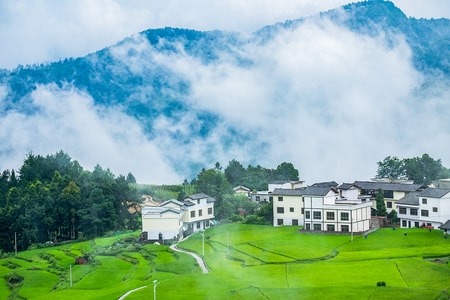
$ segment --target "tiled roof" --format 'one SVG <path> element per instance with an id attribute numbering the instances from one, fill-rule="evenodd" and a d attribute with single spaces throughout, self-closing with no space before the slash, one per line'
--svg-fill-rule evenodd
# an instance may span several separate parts
<path id="1" fill-rule="evenodd" d="M 179 206 L 182 206 L 183 204 L 183 203 L 175 199 L 170 199 L 164 202 L 160 205 L 162 207 L 170 203 L 173 203 Z"/>
<path id="2" fill-rule="evenodd" d="M 328 193 L 331 189 L 331 187 L 314 186 L 310 186 L 305 188 L 302 190 L 302 195 L 315 196 L 324 196 L 328 194 Z"/>
<path id="3" fill-rule="evenodd" d="M 195 200 L 207 198 L 211 197 L 210 196 L 203 193 L 196 193 L 198 194 L 193 194 L 188 196 L 187 198 L 189 198 Z"/>
<path id="4" fill-rule="evenodd" d="M 303 195 L 303 192 L 304 188 L 300 189 L 282 189 L 276 188 L 272 193 L 272 195 L 277 195 L 294 196 L 299 196 Z"/>
<path id="5" fill-rule="evenodd" d="M 418 195 L 420 197 L 441 198 L 445 196 L 446 194 L 450 193 L 450 190 L 446 189 L 436 188 L 428 188 L 423 191 L 419 192 Z"/>
<path id="6" fill-rule="evenodd" d="M 377 190 L 379 189 L 387 191 L 396 191 L 409 192 L 416 191 L 421 188 L 422 185 L 416 184 L 394 183 L 387 182 L 367 181 L 356 181 L 355 180 L 354 185 L 362 189 L 373 190 Z"/>
<path id="7" fill-rule="evenodd" d="M 337 187 L 338 185 L 338 183 L 334 181 L 330 181 L 328 182 L 323 182 L 315 183 L 311 186 L 318 187 Z"/>
<path id="8" fill-rule="evenodd" d="M 351 188 L 352 186 L 353 188 L 353 184 L 351 183 L 343 183 L 337 187 L 339 188 L 337 189 L 346 190 L 347 190 Z"/>
<path id="9" fill-rule="evenodd" d="M 419 199 L 417 195 L 417 192 L 410 192 L 396 202 L 398 206 L 400 204 L 409 205 L 414 205 L 418 206 L 420 203 L 419 204 Z"/>
<path id="10" fill-rule="evenodd" d="M 450 230 L 450 220 L 447 220 L 445 223 L 439 226 L 440 229 L 449 230 Z"/>

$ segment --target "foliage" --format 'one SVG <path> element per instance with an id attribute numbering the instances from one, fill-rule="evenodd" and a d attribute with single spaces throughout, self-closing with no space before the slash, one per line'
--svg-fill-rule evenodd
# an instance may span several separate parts
<path id="1" fill-rule="evenodd" d="M 393 156 L 394 157 L 388 156 L 382 161 L 377 163 L 378 167 L 376 177 L 378 178 L 401 179 L 407 179 L 412 180 L 417 184 L 428 184 L 434 180 L 444 178 L 448 178 L 450 175 L 450 170 L 442 166 L 441 159 L 435 160 L 427 154 L 424 154 L 420 157 L 407 158 L 401 160 L 397 157 Z"/>
<path id="2" fill-rule="evenodd" d="M 19 170 L 19 174 L 17 178 L 14 171 L 5 170 L 1 173 L 0 180 L 0 226 L 0 249 L 5 252 L 10 252 L 14 249 L 15 237 L 17 238 L 17 247 L 19 251 L 26 249 L 32 244 L 43 244 L 49 241 L 55 242 L 80 238 L 100 236 L 111 230 L 126 229 L 134 230 L 140 227 L 139 216 L 128 212 L 128 208 L 138 201 L 135 191 L 129 184 L 135 183 L 134 177 L 130 172 L 127 177 L 122 175 L 116 176 L 108 170 L 97 165 L 92 172 L 84 170 L 77 161 L 72 160 L 68 154 L 60 151 L 52 155 L 43 156 L 29 153 Z"/>
<path id="3" fill-rule="evenodd" d="M 376 205 L 377 216 L 385 216 L 386 214 L 386 207 L 384 199 L 384 195 L 381 189 L 379 189 L 376 194 L 376 199 L 375 197 Z"/>

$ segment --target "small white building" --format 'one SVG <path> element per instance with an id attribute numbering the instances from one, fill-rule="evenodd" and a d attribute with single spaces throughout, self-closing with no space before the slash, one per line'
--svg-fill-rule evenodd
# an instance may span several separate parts
<path id="1" fill-rule="evenodd" d="M 277 188 L 272 192 L 273 202 L 273 226 L 281 226 L 285 225 L 290 226 L 303 226 L 304 222 L 302 211 L 303 205 L 302 199 L 303 191 L 302 189 L 283 189 Z"/>
<path id="2" fill-rule="evenodd" d="M 428 188 L 426 189 L 406 196 L 398 200 L 397 204 L 398 208 L 398 217 L 400 221 L 401 228 L 421 227 L 425 226 L 429 227 L 438 228 L 448 221 L 450 218 L 450 189 L 436 188 Z"/>
<path id="3" fill-rule="evenodd" d="M 142 209 L 142 239 L 155 241 L 176 240 L 195 232 L 204 230 L 210 227 L 214 217 L 214 205 L 215 199 L 203 193 L 188 196 L 183 202 L 172 199 L 164 202 L 158 206 L 144 206 Z"/>

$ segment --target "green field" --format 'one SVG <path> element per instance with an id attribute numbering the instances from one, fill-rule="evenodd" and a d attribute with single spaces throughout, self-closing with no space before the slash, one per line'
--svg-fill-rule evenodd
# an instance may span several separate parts
<path id="1" fill-rule="evenodd" d="M 23 252 L 14 257 L 0 259 L 0 299 L 117 299 L 129 290 L 144 287 L 130 294 L 126 299 L 153 299 L 153 280 L 158 280 L 157 299 L 280 299 L 408 299 L 447 299 L 450 286 L 450 239 L 444 239 L 441 230 L 430 231 L 422 229 L 382 229 L 370 234 L 367 239 L 359 236 L 337 235 L 299 233 L 295 227 L 277 227 L 236 224 L 213 227 L 205 233 L 205 260 L 211 272 L 203 274 L 193 258 L 189 255 L 171 251 L 168 246 L 135 244 L 138 233 L 132 233 L 86 242 L 69 244 Z M 199 233 L 178 244 L 181 248 L 202 254 L 202 238 Z M 90 263 L 86 265 L 74 265 L 75 258 L 86 254 Z M 72 286 L 70 286 L 70 268 L 72 264 Z"/>

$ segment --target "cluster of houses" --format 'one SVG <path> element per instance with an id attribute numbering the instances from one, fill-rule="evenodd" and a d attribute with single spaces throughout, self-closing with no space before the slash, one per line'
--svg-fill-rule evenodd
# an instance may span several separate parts
<path id="1" fill-rule="evenodd" d="M 418 185 L 408 181 L 394 182 L 381 180 L 363 181 L 339 184 L 333 181 L 318 183 L 305 187 L 303 181 L 286 181 L 269 183 L 267 191 L 259 191 L 251 192 L 248 188 L 241 186 L 234 188 L 235 193 L 248 195 L 249 201 L 257 203 L 273 203 L 273 226 L 301 226 L 306 231 L 311 231 L 367 233 L 376 227 L 373 216 L 376 209 L 376 195 L 380 190 L 383 194 L 387 213 L 395 210 L 402 228 L 424 227 L 431 228 L 439 228 L 445 232 L 450 231 L 450 179 L 439 180 L 428 186 Z M 201 231 L 215 224 L 214 217 L 214 199 L 204 193 L 189 196 L 181 202 L 176 200 L 169 200 L 164 203 L 144 206 L 142 213 L 143 239 L 155 241 L 177 240 L 194 232 Z"/>

